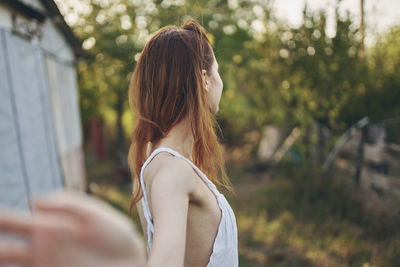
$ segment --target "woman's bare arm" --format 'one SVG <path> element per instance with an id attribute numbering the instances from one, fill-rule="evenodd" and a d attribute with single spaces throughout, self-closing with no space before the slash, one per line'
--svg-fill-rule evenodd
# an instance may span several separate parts
<path id="1" fill-rule="evenodd" d="M 186 241 L 187 217 L 190 197 L 193 191 L 195 186 L 193 169 L 184 160 L 173 157 L 168 157 L 159 165 L 158 169 L 148 186 L 149 197 L 154 226 L 154 230 L 152 250 L 149 259 L 148 266 L 155 267 L 163 266 L 180 267 L 184 265 L 184 261 Z"/>
<path id="2" fill-rule="evenodd" d="M 14 235 L 22 238 L 26 243 L 7 241 L 2 238 L 0 244 L 0 264 L 21 264 L 34 267 L 86 267 L 90 266 L 103 267 L 142 267 L 146 265 L 145 255 L 143 243 L 129 219 L 99 200 L 82 194 L 73 193 L 62 193 L 42 199 L 34 204 L 35 209 L 32 216 L 8 211 L 0 212 L 0 232 Z"/>
<path id="3" fill-rule="evenodd" d="M 86 267 L 90 266 L 103 267 L 141 267 L 145 266 L 154 267 L 168 266 L 179 267 L 184 265 L 187 215 L 190 196 L 194 186 L 193 171 L 187 163 L 176 159 L 171 159 L 164 162 L 165 166 L 158 170 L 149 186 L 150 199 L 154 225 L 153 246 L 148 262 L 146 263 L 143 243 L 128 218 L 124 216 L 101 201 L 95 198 L 76 193 L 60 193 L 43 199 L 34 204 L 35 209 L 32 216 L 8 211 L 0 212 L 0 233 L 6 233 L 16 235 L 28 242 L 24 244 L 17 244 L 0 242 L 0 264 L 23 264 L 34 267 Z"/>

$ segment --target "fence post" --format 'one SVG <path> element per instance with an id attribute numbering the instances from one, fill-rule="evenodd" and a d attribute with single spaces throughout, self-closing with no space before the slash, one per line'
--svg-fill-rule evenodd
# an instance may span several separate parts
<path id="1" fill-rule="evenodd" d="M 361 174 L 362 170 L 363 159 L 364 155 L 364 144 L 366 141 L 367 131 L 367 127 L 365 127 L 360 129 L 361 133 L 361 136 L 358 147 L 356 162 L 356 167 L 354 176 L 355 182 L 356 187 L 359 187 L 360 183 Z"/>
<path id="2" fill-rule="evenodd" d="M 328 170 L 332 162 L 335 158 L 341 147 L 351 138 L 354 133 L 356 129 L 361 129 L 366 126 L 369 122 L 369 118 L 368 117 L 364 117 L 354 125 L 347 130 L 340 138 L 328 155 L 323 165 L 323 170 L 324 172 Z"/>

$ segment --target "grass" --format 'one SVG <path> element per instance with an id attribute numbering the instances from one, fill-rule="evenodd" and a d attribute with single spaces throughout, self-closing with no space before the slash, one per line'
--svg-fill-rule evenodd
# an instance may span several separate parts
<path id="1" fill-rule="evenodd" d="M 226 195 L 236 213 L 239 235 L 239 258 L 241 267 L 253 266 L 300 266 L 304 267 L 313 266 L 350 266 L 373 267 L 400 266 L 400 231 L 371 216 L 363 210 L 361 203 L 352 197 L 353 192 L 343 185 L 336 183 L 332 177 L 326 177 L 320 173 L 315 168 L 292 165 L 287 165 L 277 169 L 272 169 L 257 173 L 246 171 L 241 167 L 230 168 L 229 174 L 235 186 L 236 194 Z M 109 202 L 115 207 L 125 213 L 129 212 L 130 186 L 118 179 L 113 179 L 113 171 L 117 168 L 111 163 L 107 163 L 99 167 L 92 165 L 87 166 L 88 181 L 96 194 Z M 138 223 L 137 214 L 133 220 Z"/>
<path id="2" fill-rule="evenodd" d="M 400 266 L 399 232 L 396 228 L 388 229 L 386 224 L 369 216 L 363 209 L 361 204 L 352 196 L 351 190 L 336 182 L 330 177 L 325 177 L 312 168 L 288 165 L 278 170 L 271 170 L 260 174 L 250 173 L 244 174 L 239 170 L 239 174 L 231 173 L 237 190 L 237 196 L 230 199 L 236 213 L 238 222 L 241 266 L 365 266 Z M 243 180 L 243 175 L 249 177 L 248 181 Z M 237 175 L 240 182 L 235 182 Z"/>

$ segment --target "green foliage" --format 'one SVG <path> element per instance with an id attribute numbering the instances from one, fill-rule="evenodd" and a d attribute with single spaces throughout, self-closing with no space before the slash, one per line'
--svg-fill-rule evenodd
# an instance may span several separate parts
<path id="1" fill-rule="evenodd" d="M 107 123 L 121 128 L 117 138 L 131 135 L 127 130 L 132 128 L 132 122 L 126 119 L 122 125 L 122 115 L 128 110 L 127 93 L 129 80 L 140 52 L 151 33 L 168 24 L 179 25 L 191 16 L 201 22 L 208 31 L 212 41 L 224 83 L 224 90 L 218 118 L 224 131 L 224 141 L 230 145 L 243 144 L 243 134 L 268 124 L 280 125 L 289 128 L 296 126 L 304 128 L 315 122 L 325 125 L 336 132 L 341 132 L 364 116 L 369 116 L 375 121 L 399 115 L 399 56 L 399 28 L 395 28 L 389 33 L 382 36 L 377 44 L 366 51 L 367 58 L 360 58 L 361 38 L 356 26 L 350 17 L 341 17 L 336 10 L 336 35 L 330 37 L 326 32 L 326 11 L 311 12 L 305 7 L 303 14 L 303 24 L 297 28 L 290 28 L 274 17 L 269 1 L 200 1 L 196 0 L 178 1 L 129 1 L 125 0 L 109 1 L 89 0 L 91 11 L 83 14 L 74 29 L 81 39 L 96 42 L 88 51 L 92 56 L 78 67 L 82 115 L 84 119 L 100 115 Z"/>
<path id="2" fill-rule="evenodd" d="M 354 97 L 350 100 L 347 106 L 342 110 L 340 118 L 345 121 L 354 120 L 363 116 L 369 116 L 375 122 L 379 122 L 386 118 L 392 118 L 400 115 L 400 107 L 398 104 L 400 100 L 400 72 L 399 68 L 400 64 L 400 37 L 400 26 L 392 28 L 388 33 L 380 37 L 376 45 L 368 50 L 368 60 L 366 69 L 362 78 L 362 82 L 356 89 Z M 396 138 L 392 141 L 400 142 L 400 139 Z"/>

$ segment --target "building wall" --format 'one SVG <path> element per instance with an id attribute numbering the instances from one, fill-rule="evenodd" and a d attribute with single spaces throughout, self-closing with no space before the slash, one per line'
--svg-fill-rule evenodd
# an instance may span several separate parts
<path id="1" fill-rule="evenodd" d="M 11 11 L 10 9 L 4 6 L 0 5 L 0 27 L 2 28 L 11 29 L 12 26 Z"/>
<path id="2" fill-rule="evenodd" d="M 62 34 L 48 18 L 41 26 L 43 37 L 39 39 L 34 37 L 30 41 L 12 33 L 11 13 L 15 11 L 0 5 L 0 96 L 0 162 L 0 208 L 10 208 L 22 210 L 29 210 L 29 197 L 46 194 L 66 187 L 83 189 L 84 185 L 84 177 L 81 128 L 78 101 L 77 84 L 73 51 Z M 43 8 L 37 0 L 28 0 L 33 7 Z"/>
<path id="3" fill-rule="evenodd" d="M 75 68 L 63 62 L 52 56 L 45 55 L 48 83 L 49 81 L 49 91 L 50 101 L 52 108 L 52 114 L 57 142 L 57 147 L 65 185 L 69 188 L 84 189 L 84 180 L 82 142 L 82 133 L 80 121 L 80 115 L 78 105 L 78 96 L 76 88 L 77 80 Z"/>
<path id="4" fill-rule="evenodd" d="M 46 10 L 44 6 L 37 0 L 18 0 L 20 1 L 27 5 L 32 7 L 40 11 L 45 12 Z"/>

